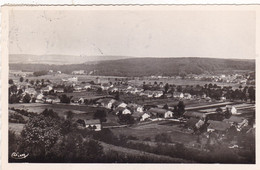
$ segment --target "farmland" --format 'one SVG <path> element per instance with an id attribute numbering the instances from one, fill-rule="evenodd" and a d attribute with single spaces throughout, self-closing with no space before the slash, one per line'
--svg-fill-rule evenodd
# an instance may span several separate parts
<path id="1" fill-rule="evenodd" d="M 217 139 L 210 139 L 211 132 L 206 129 L 211 125 L 205 120 L 186 116 L 194 113 L 203 115 L 215 114 L 222 119 L 217 121 L 222 124 L 227 115 L 227 106 L 236 107 L 235 120 L 241 120 L 249 121 L 245 129 L 253 131 L 255 117 L 254 86 L 248 87 L 235 83 L 229 83 L 184 79 L 176 77 L 161 78 L 145 77 L 125 77 L 89 75 L 85 74 L 81 75 L 59 73 L 55 73 L 51 70 L 46 75 L 36 76 L 32 73 L 18 71 L 10 73 L 9 98 L 9 130 L 18 136 L 23 132 L 30 131 L 29 127 L 33 125 L 38 126 L 38 119 L 45 120 L 50 127 L 46 129 L 37 129 L 41 132 L 50 130 L 58 124 L 61 130 L 54 133 L 69 133 L 64 136 L 68 135 L 83 135 L 87 142 L 89 137 L 102 147 L 104 153 L 113 157 L 110 161 L 108 157 L 101 161 L 138 162 L 162 162 L 166 163 L 187 162 L 215 162 L 215 156 L 209 159 L 207 158 L 213 146 L 217 148 L 222 147 L 223 150 L 239 143 L 237 138 L 229 137 L 229 130 L 219 133 L 226 133 L 223 140 L 218 132 L 213 132 Z M 203 121 L 204 125 L 201 131 L 196 129 L 197 123 Z M 235 152 L 230 162 L 237 160 L 237 156 Z M 98 122 L 92 126 L 90 122 Z M 239 161 L 246 162 L 243 157 Z M 122 156 L 126 159 L 118 159 Z M 54 117 L 49 119 L 50 114 Z M 250 137 L 241 136 L 245 139 Z M 36 125 L 31 123 L 37 121 Z M 219 160 L 220 163 L 226 160 Z M 214 150 L 214 154 L 219 154 Z M 198 157 L 195 152 L 199 152 Z"/>

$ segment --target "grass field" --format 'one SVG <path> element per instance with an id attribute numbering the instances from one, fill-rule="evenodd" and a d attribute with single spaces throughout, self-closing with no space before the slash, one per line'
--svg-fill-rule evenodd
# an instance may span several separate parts
<path id="1" fill-rule="evenodd" d="M 67 113 L 65 112 L 72 111 L 74 114 L 75 112 L 74 119 L 93 119 L 93 116 L 96 111 L 102 108 L 97 107 L 93 107 L 85 105 L 80 105 L 60 104 L 51 104 L 33 103 L 29 103 L 27 104 L 9 104 L 9 108 L 21 109 L 26 110 L 30 112 L 35 112 L 39 114 L 43 112 L 46 109 L 51 109 L 55 112 L 58 113 L 59 116 L 62 117 Z M 114 115 L 107 112 L 107 116 L 106 119 L 107 119 L 106 123 L 115 125 L 119 125 L 117 116 Z"/>
<path id="2" fill-rule="evenodd" d="M 154 137 L 159 134 L 165 133 L 169 135 L 170 136 L 173 143 L 177 142 L 181 143 L 186 144 L 188 145 L 189 143 L 194 141 L 197 139 L 196 136 L 186 132 L 182 130 L 182 128 L 178 125 L 180 124 L 174 124 L 170 125 L 170 126 L 166 124 L 164 125 L 162 121 L 158 122 L 153 122 L 146 124 L 134 125 L 136 126 L 121 128 L 115 129 L 111 129 L 114 133 L 116 135 L 120 135 L 133 136 L 138 138 L 138 140 L 143 140 L 147 138 L 149 138 L 153 141 L 154 141 Z M 167 122 L 169 121 L 165 121 L 165 123 Z"/>
<path id="3" fill-rule="evenodd" d="M 22 131 L 25 124 L 15 123 L 9 123 L 9 130 L 10 130 L 14 132 L 16 133 L 14 134 L 20 135 L 21 131 Z"/>
<path id="4" fill-rule="evenodd" d="M 165 78 L 153 79 L 149 79 L 145 78 L 147 79 L 140 79 L 130 80 L 128 81 L 132 84 L 138 85 L 142 85 L 144 81 L 146 84 L 151 83 L 153 84 L 155 81 L 160 82 L 172 84 L 184 86 L 189 85 L 194 85 L 192 86 L 200 85 L 202 86 L 209 83 L 216 84 L 220 86 L 231 86 L 234 88 L 238 88 L 240 84 L 230 83 L 214 82 L 206 81 L 202 81 L 186 79 Z M 107 83 L 110 81 L 114 82 L 116 78 L 117 79 L 126 79 L 127 77 L 107 76 L 101 76 L 83 75 L 79 75 L 61 74 L 55 74 L 51 75 L 47 75 L 35 77 L 35 76 L 30 77 L 26 77 L 25 79 L 34 80 L 39 79 L 39 80 L 43 79 L 47 80 L 48 78 L 51 82 L 55 83 L 59 83 L 62 82 L 62 79 L 67 79 L 73 77 L 78 77 L 78 81 L 81 82 L 86 82 L 95 81 L 97 77 L 99 77 L 101 83 Z M 9 78 L 10 78 L 16 81 L 19 81 L 20 76 L 15 76 L 11 73 L 9 73 Z M 11 72 L 15 72 L 11 70 L 9 71 Z"/>

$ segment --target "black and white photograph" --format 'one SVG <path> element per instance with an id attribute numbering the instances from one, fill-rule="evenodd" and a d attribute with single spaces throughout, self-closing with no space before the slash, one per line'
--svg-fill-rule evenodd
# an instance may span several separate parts
<path id="1" fill-rule="evenodd" d="M 257 44 L 257 20 L 259 20 L 259 9 L 254 6 L 248 7 L 217 8 L 178 6 L 101 6 L 78 7 L 68 6 L 61 7 L 13 6 L 6 7 L 7 23 L 7 70 L 6 87 L 7 98 L 2 98 L 7 104 L 5 112 L 8 132 L 8 151 L 5 156 L 9 164 L 31 163 L 36 164 L 62 163 L 79 164 L 123 163 L 154 164 L 241 164 L 256 165 L 256 59 L 258 55 L 256 48 Z"/>

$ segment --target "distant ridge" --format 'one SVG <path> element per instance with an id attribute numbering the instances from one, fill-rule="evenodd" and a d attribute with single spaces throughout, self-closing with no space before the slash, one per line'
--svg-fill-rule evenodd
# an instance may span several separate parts
<path id="1" fill-rule="evenodd" d="M 82 55 L 78 56 L 70 55 L 58 55 L 54 54 L 48 55 L 40 55 L 22 54 L 10 54 L 9 57 L 9 63 L 13 63 L 32 64 L 55 64 L 59 65 L 70 64 L 81 64 L 86 62 L 95 63 L 105 60 L 115 60 L 119 59 L 130 58 L 129 56 L 90 56 Z"/>
<path id="2" fill-rule="evenodd" d="M 10 69 L 18 70 L 31 71 L 52 70 L 61 71 L 65 73 L 70 73 L 75 70 L 85 70 L 88 72 L 95 71 L 95 75 L 114 76 L 147 76 L 154 75 L 171 76 L 185 74 L 193 74 L 216 73 L 231 73 L 237 71 L 255 71 L 255 60 L 251 59 L 250 60 L 244 59 L 223 59 L 209 58 L 186 57 L 182 58 L 129 58 L 114 60 L 107 60 L 95 61 L 83 62 L 80 64 L 69 64 L 65 65 L 59 64 L 20 64 L 10 63 Z"/>

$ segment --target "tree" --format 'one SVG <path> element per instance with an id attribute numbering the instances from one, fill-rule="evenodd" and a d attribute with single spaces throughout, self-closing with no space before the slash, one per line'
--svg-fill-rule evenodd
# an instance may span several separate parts
<path id="1" fill-rule="evenodd" d="M 168 92 L 169 88 L 169 84 L 167 82 L 164 87 L 164 94 L 166 94 Z"/>
<path id="2" fill-rule="evenodd" d="M 253 86 L 250 86 L 248 89 L 249 96 L 250 102 L 255 101 L 255 90 Z"/>
<path id="3" fill-rule="evenodd" d="M 102 109 L 103 110 L 99 109 L 98 109 L 93 116 L 94 119 L 100 119 L 101 122 L 106 122 L 106 111 Z"/>
<path id="4" fill-rule="evenodd" d="M 71 86 L 65 86 L 64 88 L 64 92 L 67 93 L 72 93 L 73 91 L 73 87 Z"/>
<path id="5" fill-rule="evenodd" d="M 121 114 L 120 113 L 119 118 L 120 123 L 125 124 L 133 124 L 134 122 L 134 118 L 129 114 L 127 114 L 123 115 L 125 114 Z"/>
<path id="6" fill-rule="evenodd" d="M 27 92 L 23 98 L 23 103 L 30 103 L 31 99 L 31 97 Z"/>
<path id="7" fill-rule="evenodd" d="M 168 110 L 169 108 L 167 104 L 167 103 L 163 106 L 163 110 L 164 109 Z"/>
<path id="8" fill-rule="evenodd" d="M 14 84 L 13 80 L 11 79 L 9 79 L 9 83 L 10 85 Z"/>
<path id="9" fill-rule="evenodd" d="M 40 82 L 41 81 L 37 79 L 36 82 L 36 84 L 39 84 Z"/>
<path id="10" fill-rule="evenodd" d="M 216 110 L 217 113 L 219 114 L 223 114 L 223 112 L 222 108 L 218 107 Z"/>
<path id="11" fill-rule="evenodd" d="M 30 80 L 30 84 L 33 85 L 34 85 L 34 80 Z"/>
<path id="12" fill-rule="evenodd" d="M 183 101 L 179 101 L 178 106 L 177 104 L 178 110 L 178 115 L 183 115 L 185 111 L 185 105 Z"/>
<path id="13" fill-rule="evenodd" d="M 61 129 L 60 123 L 59 119 L 51 117 L 51 113 L 47 114 L 45 110 L 45 114 L 41 114 L 32 118 L 28 122 L 24 127 L 23 131 L 21 133 L 22 138 L 22 142 L 21 151 L 24 153 L 30 153 L 30 157 L 39 158 L 45 159 L 46 155 L 51 152 L 50 151 L 53 146 L 57 141 L 61 135 L 60 131 Z"/>
<path id="14" fill-rule="evenodd" d="M 12 94 L 17 93 L 17 86 L 15 85 L 13 85 L 9 87 L 9 92 Z"/>
<path id="15" fill-rule="evenodd" d="M 61 103 L 70 103 L 72 97 L 68 97 L 66 94 L 62 94 L 62 96 L 60 96 L 60 99 Z"/>
<path id="16" fill-rule="evenodd" d="M 119 100 L 120 99 L 119 92 L 120 91 L 117 91 L 115 97 L 116 100 Z"/>
<path id="17" fill-rule="evenodd" d="M 48 73 L 48 71 L 37 71 L 32 74 L 37 77 L 40 76 L 47 75 Z"/>
<path id="18" fill-rule="evenodd" d="M 182 86 L 178 85 L 177 88 L 177 92 L 182 92 L 183 91 Z"/>
<path id="19" fill-rule="evenodd" d="M 19 80 L 21 81 L 19 82 L 21 82 L 25 81 L 24 80 L 23 76 L 22 78 L 21 76 Z"/>
<path id="20" fill-rule="evenodd" d="M 20 95 L 15 94 L 11 94 L 9 97 L 9 102 L 10 104 L 15 103 L 19 103 L 20 99 L 21 99 Z"/>

